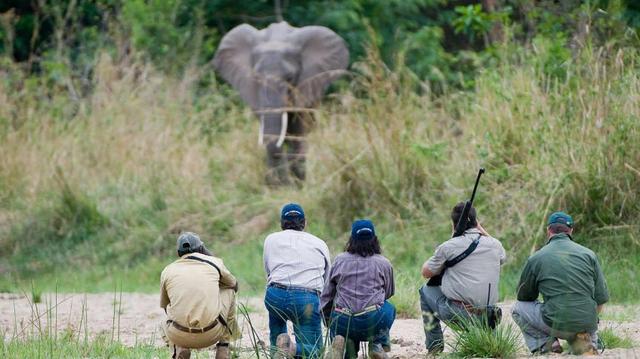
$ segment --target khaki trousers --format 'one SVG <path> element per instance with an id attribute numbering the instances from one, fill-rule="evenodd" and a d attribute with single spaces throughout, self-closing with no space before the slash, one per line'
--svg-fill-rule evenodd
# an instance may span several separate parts
<path id="1" fill-rule="evenodd" d="M 166 343 L 174 350 L 180 352 L 181 349 L 197 349 L 209 347 L 217 343 L 228 343 L 239 337 L 239 330 L 236 319 L 236 296 L 233 289 L 220 289 L 220 302 L 221 308 L 220 315 L 226 319 L 228 327 L 225 327 L 221 322 L 212 329 L 203 333 L 190 333 L 178 330 L 169 323 L 167 323 L 168 318 L 161 323 L 161 330 L 162 336 Z"/>

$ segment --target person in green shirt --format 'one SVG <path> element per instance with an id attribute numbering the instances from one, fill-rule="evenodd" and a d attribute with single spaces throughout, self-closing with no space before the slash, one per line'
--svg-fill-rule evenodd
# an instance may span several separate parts
<path id="1" fill-rule="evenodd" d="M 558 338 L 568 340 L 574 354 L 597 353 L 598 344 L 598 314 L 609 298 L 606 282 L 597 257 L 593 251 L 574 242 L 571 237 L 574 223 L 571 216 L 563 212 L 555 212 L 548 219 L 547 233 L 548 243 L 529 258 L 522 272 L 517 292 L 517 301 L 512 310 L 512 317 L 522 331 L 526 344 L 532 353 L 562 352 Z M 540 293 L 544 299 L 542 303 L 537 300 Z"/>

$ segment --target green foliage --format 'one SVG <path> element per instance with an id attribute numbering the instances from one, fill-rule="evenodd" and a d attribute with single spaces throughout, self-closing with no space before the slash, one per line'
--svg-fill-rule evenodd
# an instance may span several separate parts
<path id="1" fill-rule="evenodd" d="M 482 10 L 482 7 L 479 3 L 474 5 L 460 6 L 455 7 L 455 11 L 458 17 L 453 20 L 452 24 L 456 33 L 461 33 L 467 35 L 472 42 L 477 37 L 482 37 L 488 32 L 492 24 L 490 16 Z"/>
<path id="2" fill-rule="evenodd" d="M 10 358 L 37 358 L 44 357 L 51 358 L 74 357 L 111 358 L 156 358 L 165 356 L 167 353 L 167 349 L 148 344 L 138 344 L 131 347 L 109 340 L 106 335 L 99 336 L 90 342 L 83 341 L 69 335 L 65 337 L 44 336 L 25 339 L 18 339 L 18 338 L 0 341 L 0 353 L 3 357 Z"/>
<path id="3" fill-rule="evenodd" d="M 518 355 L 521 345 L 519 333 L 519 328 L 512 323 L 501 323 L 493 330 L 489 328 L 485 321 L 474 317 L 459 320 L 457 324 L 451 326 L 454 333 L 454 344 L 451 345 L 453 357 L 468 358 L 514 358 Z"/>
<path id="4" fill-rule="evenodd" d="M 598 331 L 598 336 L 603 343 L 606 349 L 624 348 L 627 349 L 634 347 L 634 342 L 630 337 L 625 335 L 624 337 L 619 336 L 613 328 L 608 327 L 603 330 Z"/>
<path id="5" fill-rule="evenodd" d="M 542 2 L 532 9 L 528 2 L 506 0 L 502 7 L 488 11 L 478 3 L 463 3 L 448 0 L 360 1 L 305 1 L 283 2 L 283 18 L 295 26 L 324 25 L 333 29 L 346 39 L 355 62 L 367 57 L 366 49 L 369 44 L 381 49 L 381 59 L 390 66 L 406 66 L 438 92 L 450 85 L 467 89 L 474 87 L 471 79 L 484 64 L 468 58 L 492 58 L 492 50 L 487 33 L 509 27 L 516 37 L 529 41 L 538 36 L 560 41 L 583 42 L 575 46 L 586 46 L 585 33 L 597 44 L 637 45 L 637 27 L 640 11 L 635 3 L 621 0 L 582 2 L 575 0 L 559 2 Z M 121 60 L 127 59 L 133 51 L 151 59 L 156 66 L 173 73 L 180 73 L 191 67 L 208 63 L 222 35 L 240 23 L 249 23 L 261 29 L 276 20 L 274 5 L 269 1 L 237 2 L 190 0 L 98 0 L 59 0 L 41 3 L 12 0 L 1 4 L 0 52 L 26 64 L 30 70 L 50 72 L 49 67 L 63 67 L 65 72 L 83 80 L 70 86 L 67 74 L 61 83 L 71 91 L 84 95 L 89 89 L 85 88 L 100 51 L 107 50 Z M 398 62 L 398 53 L 406 57 Z"/>

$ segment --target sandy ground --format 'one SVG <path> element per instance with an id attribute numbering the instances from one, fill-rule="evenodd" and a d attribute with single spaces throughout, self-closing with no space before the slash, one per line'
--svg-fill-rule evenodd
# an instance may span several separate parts
<path id="1" fill-rule="evenodd" d="M 44 295 L 40 304 L 34 305 L 22 295 L 10 294 L 0 294 L 0 329 L 7 339 L 17 336 L 26 336 L 44 332 L 53 327 L 60 333 L 84 338 L 86 332 L 91 337 L 102 335 L 119 340 L 125 344 L 148 343 L 159 346 L 164 346 L 158 330 L 159 323 L 164 319 L 164 313 L 159 307 L 159 297 L 155 295 L 130 293 L 120 295 L 104 294 L 72 294 Z M 424 358 L 426 353 L 423 346 L 424 336 L 421 321 L 416 319 L 398 319 L 391 330 L 392 344 L 391 358 Z M 629 335 L 636 343 L 640 343 L 640 308 L 614 306 L 608 308 L 610 316 L 620 321 L 601 321 L 600 328 L 613 327 L 619 335 Z M 260 339 L 268 343 L 268 326 L 266 313 L 260 298 L 240 298 L 239 303 L 248 309 L 252 323 Z M 607 358 L 640 358 L 640 347 L 626 350 L 619 349 L 607 350 L 603 356 Z M 248 321 L 240 314 L 238 323 L 243 330 L 243 338 L 236 344 L 248 352 L 252 342 Z M 502 303 L 505 321 L 510 322 L 510 303 Z M 214 350 L 205 351 L 199 355 L 214 357 Z M 451 343 L 451 331 L 447 329 L 444 334 Z M 523 347 L 522 357 L 528 356 Z"/>

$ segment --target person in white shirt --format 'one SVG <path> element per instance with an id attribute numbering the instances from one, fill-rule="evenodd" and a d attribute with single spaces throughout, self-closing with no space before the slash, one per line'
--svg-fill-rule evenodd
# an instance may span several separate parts
<path id="1" fill-rule="evenodd" d="M 267 282 L 265 305 L 269 313 L 270 342 L 273 356 L 277 358 L 291 358 L 295 357 L 318 358 L 322 345 L 320 295 L 329 274 L 330 266 L 330 255 L 326 242 L 311 234 L 303 231 L 306 224 L 305 215 L 301 206 L 291 202 L 283 207 L 281 213 L 281 231 L 270 234 L 265 240 L 263 256 Z M 287 333 L 287 321 L 292 321 L 295 338 L 295 344 Z"/>

